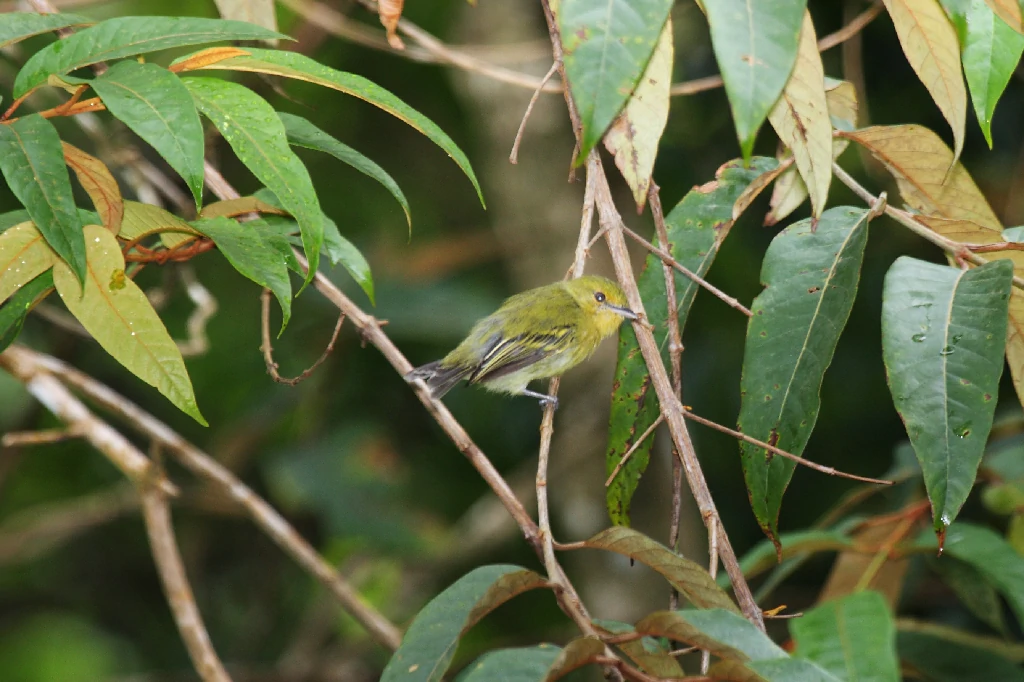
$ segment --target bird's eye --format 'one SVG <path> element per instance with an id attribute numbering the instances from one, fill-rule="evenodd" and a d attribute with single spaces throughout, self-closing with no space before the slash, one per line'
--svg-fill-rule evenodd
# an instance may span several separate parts
<path id="1" fill-rule="evenodd" d="M 594 296 L 596 301 L 600 303 L 602 303 L 606 301 L 606 297 L 604 293 L 602 292 L 596 292 Z"/>

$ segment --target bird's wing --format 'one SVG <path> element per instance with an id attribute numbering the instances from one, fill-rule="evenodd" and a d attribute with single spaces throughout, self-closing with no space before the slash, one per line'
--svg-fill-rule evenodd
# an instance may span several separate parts
<path id="1" fill-rule="evenodd" d="M 504 339 L 494 344 L 486 353 L 469 379 L 471 384 L 496 379 L 533 364 L 566 348 L 571 342 L 574 336 L 573 326 L 552 327 L 543 333 L 527 333 Z"/>

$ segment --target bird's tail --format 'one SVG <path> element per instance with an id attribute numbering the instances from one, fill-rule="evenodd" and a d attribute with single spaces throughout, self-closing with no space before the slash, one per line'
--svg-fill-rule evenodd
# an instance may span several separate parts
<path id="1" fill-rule="evenodd" d="M 423 379 L 434 398 L 441 398 L 460 381 L 468 376 L 473 369 L 462 366 L 445 367 L 441 365 L 441 359 L 421 366 L 411 371 L 404 377 L 408 382 L 418 378 Z"/>

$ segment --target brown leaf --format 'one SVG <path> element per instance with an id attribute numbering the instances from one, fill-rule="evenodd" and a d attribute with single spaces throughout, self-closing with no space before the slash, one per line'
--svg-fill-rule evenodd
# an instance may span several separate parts
<path id="1" fill-rule="evenodd" d="M 405 45 L 397 33 L 397 27 L 403 10 L 404 0 L 379 0 L 378 5 L 381 24 L 385 27 L 387 34 L 387 40 L 391 47 L 395 49 L 404 49 Z"/>
<path id="2" fill-rule="evenodd" d="M 1024 33 L 1024 17 L 1022 17 L 1022 8 L 1018 0 L 985 0 L 994 13 L 1012 28 L 1019 33 Z"/>
<path id="3" fill-rule="evenodd" d="M 741 194 L 734 204 L 732 216 L 734 222 L 748 208 L 764 189 L 780 176 L 784 172 L 792 166 L 792 159 L 786 162 L 782 162 L 775 168 L 762 174 L 753 180 Z"/>
<path id="4" fill-rule="evenodd" d="M 648 615 L 636 623 L 635 629 L 638 633 L 656 637 L 664 637 L 691 645 L 703 650 L 709 651 L 718 657 L 743 662 L 749 660 L 748 656 L 742 651 L 731 646 L 699 630 L 684 618 L 685 611 L 658 611 Z"/>
<path id="5" fill-rule="evenodd" d="M 120 230 L 124 212 L 124 202 L 117 183 L 110 171 L 103 162 L 66 142 L 62 142 L 63 150 L 66 163 L 75 173 L 78 180 L 89 196 L 105 227 L 116 235 Z"/>
<path id="6" fill-rule="evenodd" d="M 464 631 L 470 628 L 489 613 L 499 606 L 518 595 L 529 590 L 549 586 L 547 580 L 535 572 L 525 569 L 506 574 L 500 578 L 489 588 L 487 592 L 478 602 L 467 618 Z"/>
<path id="7" fill-rule="evenodd" d="M 569 642 L 549 669 L 543 682 L 553 682 L 575 670 L 592 662 L 604 653 L 605 646 L 597 637 L 586 636 L 577 638 Z"/>
<path id="8" fill-rule="evenodd" d="M 250 213 L 267 213 L 279 215 L 289 215 L 286 211 L 265 202 L 255 197 L 250 196 L 234 199 L 219 201 L 204 206 L 200 213 L 200 218 L 233 217 Z"/>
<path id="9" fill-rule="evenodd" d="M 241 49 L 233 47 L 214 47 L 196 53 L 185 59 L 170 66 L 169 70 L 175 73 L 205 68 L 224 60 L 235 57 L 242 57 L 251 55 L 251 53 Z"/>
<path id="10" fill-rule="evenodd" d="M 895 609 L 900 597 L 909 563 L 907 558 L 893 559 L 886 558 L 880 567 L 873 568 L 877 555 L 869 552 L 853 550 L 840 553 L 835 560 L 829 577 L 818 598 L 819 603 L 847 595 L 861 588 L 870 589 L 880 592 L 885 598 L 891 608 Z M 862 548 L 876 548 L 890 540 L 894 532 L 898 532 L 903 521 L 899 516 L 889 521 L 866 526 L 853 535 L 854 543 Z M 868 569 L 876 571 L 866 585 L 859 584 Z"/>

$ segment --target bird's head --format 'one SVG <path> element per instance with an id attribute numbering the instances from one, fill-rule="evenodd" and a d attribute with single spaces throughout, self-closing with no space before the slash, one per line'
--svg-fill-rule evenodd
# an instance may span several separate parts
<path id="1" fill-rule="evenodd" d="M 602 337 L 607 336 L 614 332 L 624 319 L 636 320 L 638 315 L 626 306 L 626 297 L 618 284 L 604 277 L 589 275 L 566 282 L 567 288 L 590 319 L 594 320 Z"/>

